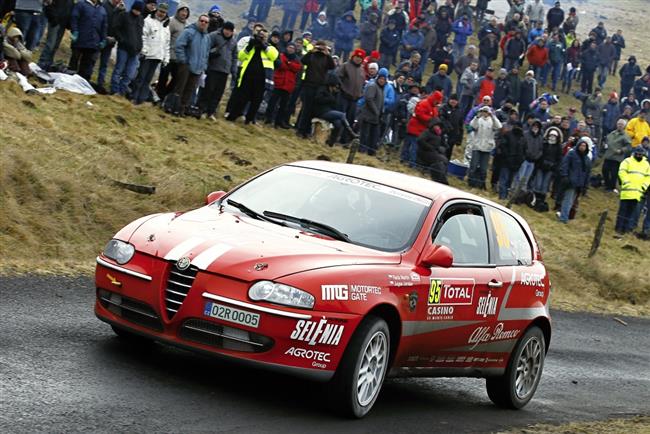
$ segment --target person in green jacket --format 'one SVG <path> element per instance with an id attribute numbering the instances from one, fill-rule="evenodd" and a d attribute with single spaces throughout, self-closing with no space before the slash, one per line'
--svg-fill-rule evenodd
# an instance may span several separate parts
<path id="1" fill-rule="evenodd" d="M 606 137 L 607 148 L 604 154 L 602 173 L 605 186 L 605 191 L 612 192 L 616 187 L 618 178 L 619 166 L 631 148 L 631 140 L 625 131 L 626 123 L 626 119 L 619 119 L 616 124 L 617 128 Z"/>

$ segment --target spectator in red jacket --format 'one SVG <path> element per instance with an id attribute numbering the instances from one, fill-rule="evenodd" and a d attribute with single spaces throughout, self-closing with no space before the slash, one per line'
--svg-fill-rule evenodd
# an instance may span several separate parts
<path id="1" fill-rule="evenodd" d="M 484 76 L 479 79 L 476 84 L 477 89 L 478 89 L 476 101 L 477 104 L 481 102 L 485 96 L 489 96 L 491 99 L 493 98 L 496 85 L 494 79 L 494 71 L 491 66 L 487 68 Z"/>
<path id="2" fill-rule="evenodd" d="M 543 38 L 538 38 L 535 43 L 530 46 L 527 52 L 527 59 L 535 74 L 535 77 L 540 77 L 542 73 L 543 67 L 547 64 L 549 57 L 549 50 L 545 46 L 545 42 Z"/>
<path id="3" fill-rule="evenodd" d="M 443 93 L 435 90 L 432 94 L 418 102 L 413 112 L 413 115 L 408 122 L 407 127 L 407 136 L 404 143 L 405 148 L 400 155 L 408 156 L 408 163 L 411 167 L 415 167 L 417 154 L 417 139 L 423 131 L 427 129 L 432 118 L 439 117 L 438 108 L 443 100 Z"/>
<path id="4" fill-rule="evenodd" d="M 287 109 L 290 95 L 295 90 L 297 74 L 301 69 L 302 65 L 296 54 L 296 48 L 295 43 L 291 42 L 287 44 L 286 53 L 281 53 L 279 58 L 280 64 L 275 70 L 273 75 L 274 87 L 272 94 L 267 106 L 265 123 L 269 124 L 274 123 L 275 128 L 289 129 L 289 113 Z"/>

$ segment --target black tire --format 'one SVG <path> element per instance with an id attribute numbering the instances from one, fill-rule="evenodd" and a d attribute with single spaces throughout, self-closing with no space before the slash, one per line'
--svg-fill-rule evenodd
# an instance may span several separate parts
<path id="1" fill-rule="evenodd" d="M 486 380 L 486 387 L 488 395 L 492 402 L 499 407 L 513 409 L 519 409 L 523 407 L 532 399 L 541 378 L 546 352 L 545 342 L 543 333 L 539 327 L 533 326 L 527 330 L 523 337 L 519 340 L 510 358 L 505 374 L 499 377 L 488 377 Z M 536 371 L 533 375 L 532 383 L 530 378 L 525 382 L 528 386 L 525 391 L 517 391 L 517 378 L 519 373 L 517 369 L 522 363 L 522 357 L 527 359 L 523 366 L 524 374 L 535 368 L 533 361 L 539 354 Z M 523 352 L 530 351 L 525 355 Z M 528 357 L 529 354 L 534 357 Z"/>
<path id="2" fill-rule="evenodd" d="M 114 332 L 119 338 L 121 340 L 127 343 L 137 345 L 151 345 L 153 342 L 153 340 L 132 332 L 114 325 L 111 325 L 111 327 Z"/>
<path id="3" fill-rule="evenodd" d="M 355 332 L 349 343 L 331 384 L 331 401 L 335 408 L 346 417 L 362 418 L 371 410 L 378 397 L 386 375 L 390 358 L 390 332 L 387 323 L 379 317 L 369 316 L 364 319 Z M 369 345 L 372 339 L 378 348 L 385 344 L 385 351 L 382 357 L 371 358 L 369 365 L 382 371 L 374 376 L 377 380 L 376 385 L 371 386 L 373 391 L 370 397 L 363 393 L 361 398 L 358 390 L 359 376 L 359 371 L 364 361 L 364 355 L 368 349 L 373 352 Z M 381 362 L 381 368 L 378 367 Z"/>

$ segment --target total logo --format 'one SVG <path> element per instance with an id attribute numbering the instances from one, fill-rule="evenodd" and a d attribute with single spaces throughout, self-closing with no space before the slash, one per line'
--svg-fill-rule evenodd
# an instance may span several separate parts
<path id="1" fill-rule="evenodd" d="M 368 294 L 381 295 L 381 288 L 376 286 L 362 285 L 321 285 L 321 290 L 322 292 L 321 297 L 323 301 L 345 301 L 349 300 L 354 301 L 368 301 Z"/>
<path id="2" fill-rule="evenodd" d="M 471 278 L 464 279 L 460 278 L 449 279 L 443 278 L 431 278 L 428 299 L 428 305 L 471 305 L 472 303 L 475 284 L 475 280 Z"/>
<path id="3" fill-rule="evenodd" d="M 324 318 L 318 321 L 299 320 L 290 336 L 291 339 L 305 342 L 309 345 L 314 345 L 318 344 L 323 345 L 338 345 L 343 334 L 345 327 L 344 325 L 328 323 L 327 319 Z"/>
<path id="4" fill-rule="evenodd" d="M 297 358 L 304 359 L 312 361 L 312 367 L 324 368 L 328 367 L 326 363 L 330 363 L 330 359 L 331 355 L 330 353 L 312 350 L 308 350 L 303 348 L 291 347 L 283 354 L 290 355 Z"/>
<path id="5" fill-rule="evenodd" d="M 496 314 L 498 303 L 498 297 L 491 296 L 491 292 L 486 296 L 479 298 L 476 314 L 485 318 L 488 316 L 492 316 Z"/>

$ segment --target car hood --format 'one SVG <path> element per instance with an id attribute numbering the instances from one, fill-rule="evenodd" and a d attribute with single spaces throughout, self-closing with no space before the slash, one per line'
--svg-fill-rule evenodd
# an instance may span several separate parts
<path id="1" fill-rule="evenodd" d="M 187 213 L 172 213 L 155 216 L 141 224 L 128 240 L 141 252 L 171 261 L 175 261 L 184 256 L 188 257 L 196 267 L 202 270 L 227 276 L 246 281 L 274 279 L 300 272 L 321 268 L 350 265 L 395 264 L 401 261 L 400 253 L 386 253 L 307 232 L 221 211 L 213 207 L 204 207 Z"/>

